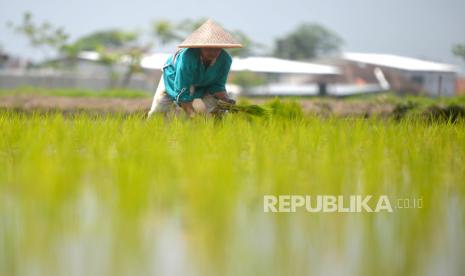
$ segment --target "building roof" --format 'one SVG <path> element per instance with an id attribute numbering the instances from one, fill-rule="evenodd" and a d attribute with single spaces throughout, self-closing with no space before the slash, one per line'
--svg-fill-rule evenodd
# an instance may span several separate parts
<path id="1" fill-rule="evenodd" d="M 156 54 L 151 54 L 144 57 L 141 61 L 141 66 L 146 69 L 159 70 L 161 70 L 169 57 L 171 56 L 171 54 L 165 53 L 154 53 Z"/>
<path id="2" fill-rule="evenodd" d="M 254 72 L 275 73 L 283 73 L 306 74 L 327 74 L 331 75 L 340 74 L 339 69 L 333 66 L 316 64 L 314 63 L 303 62 L 281 59 L 276 58 L 272 57 L 249 57 L 247 58 L 234 58 L 233 63 L 231 67 L 231 71 L 250 71 Z"/>
<path id="3" fill-rule="evenodd" d="M 100 56 L 99 53 L 91 51 L 82 51 L 76 56 L 81 59 L 95 61 L 99 60 Z"/>
<path id="4" fill-rule="evenodd" d="M 232 62 L 231 71 L 245 71 L 269 73 L 283 73 L 306 74 L 316 74 L 331 75 L 340 74 L 339 68 L 328 65 L 322 65 L 313 63 L 303 62 L 281 59 L 270 57 L 254 57 L 242 58 L 234 57 Z M 162 69 L 165 63 L 171 54 L 167 53 L 155 53 L 143 57 L 141 61 L 141 66 L 146 69 L 158 70 Z M 79 53 L 78 57 L 85 60 L 97 61 L 99 58 L 99 54 L 95 52 L 86 51 Z"/>
<path id="5" fill-rule="evenodd" d="M 343 59 L 361 63 L 364 63 L 381 66 L 394 68 L 403 70 L 414 71 L 442 72 L 456 72 L 458 71 L 456 67 L 452 65 L 434 62 L 406 57 L 388 54 L 364 53 L 344 53 L 342 56 Z"/>
<path id="6" fill-rule="evenodd" d="M 245 71 L 269 73 L 283 73 L 306 74 L 339 74 L 339 69 L 333 66 L 325 65 L 281 59 L 269 57 L 254 57 L 242 58 L 234 57 L 231 67 L 231 71 Z M 161 69 L 171 54 L 157 53 L 144 57 L 141 62 L 142 67 L 148 69 Z"/>
<path id="7" fill-rule="evenodd" d="M 317 84 L 289 84 L 273 83 L 271 84 L 250 88 L 249 87 L 247 95 L 252 96 L 315 96 L 319 95 L 319 88 Z M 387 91 L 377 83 L 370 83 L 365 85 L 349 84 L 330 84 L 327 88 L 327 95 L 339 97 L 361 94 L 367 94 Z"/>

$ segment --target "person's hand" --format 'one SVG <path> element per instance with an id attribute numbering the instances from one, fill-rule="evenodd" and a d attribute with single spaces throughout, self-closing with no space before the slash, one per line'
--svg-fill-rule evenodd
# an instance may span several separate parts
<path id="1" fill-rule="evenodd" d="M 236 103 L 236 101 L 230 98 L 229 97 L 227 92 L 223 91 L 224 92 L 219 92 L 215 93 L 214 97 L 229 104 L 235 105 Z"/>
<path id="2" fill-rule="evenodd" d="M 235 105 L 236 103 L 236 101 L 232 99 L 228 98 L 222 100 L 224 100 L 224 101 L 230 104 Z"/>
<path id="3" fill-rule="evenodd" d="M 191 118 L 195 117 L 196 114 L 192 104 L 192 102 L 183 102 L 180 104 L 182 108 L 186 113 L 189 118 Z"/>

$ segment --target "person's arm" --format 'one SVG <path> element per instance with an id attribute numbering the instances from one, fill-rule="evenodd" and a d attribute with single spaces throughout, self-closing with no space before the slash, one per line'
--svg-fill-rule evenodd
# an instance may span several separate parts
<path id="1" fill-rule="evenodd" d="M 193 116 L 195 112 L 192 105 L 193 97 L 190 92 L 190 88 L 193 83 L 194 67 L 195 57 L 192 52 L 187 51 L 179 55 L 176 64 L 176 75 L 174 83 L 177 96 L 175 99 L 176 103 L 186 112 L 189 117 Z"/>
<path id="2" fill-rule="evenodd" d="M 232 61 L 231 57 L 230 57 L 227 53 L 225 57 L 226 59 L 225 63 L 224 65 L 218 73 L 219 74 L 217 79 L 209 88 L 209 93 L 213 94 L 215 98 L 234 104 L 235 102 L 234 100 L 230 99 L 226 91 L 226 84 Z"/>
<path id="3" fill-rule="evenodd" d="M 192 102 L 181 102 L 180 104 L 181 108 L 185 111 L 187 115 L 191 118 L 195 116 L 195 111 L 193 107 Z"/>

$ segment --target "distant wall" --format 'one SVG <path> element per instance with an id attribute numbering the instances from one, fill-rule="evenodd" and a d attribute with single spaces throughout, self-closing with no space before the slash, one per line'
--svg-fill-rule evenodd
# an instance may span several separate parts
<path id="1" fill-rule="evenodd" d="M 457 79 L 457 85 L 456 89 L 457 95 L 465 95 L 465 78 L 463 77 L 461 77 Z"/>
<path id="2" fill-rule="evenodd" d="M 70 73 L 44 72 L 12 71 L 0 71 L 0 88 L 8 89 L 26 86 L 49 88 L 79 88 L 93 90 L 100 90 L 110 88 L 111 81 L 109 77 L 96 75 L 82 75 Z M 160 72 L 152 72 L 148 75 L 133 75 L 127 88 L 150 91 L 154 91 L 160 78 Z"/>
<path id="3" fill-rule="evenodd" d="M 456 95 L 456 73 L 450 72 L 421 72 L 409 71 L 405 72 L 405 76 L 411 81 L 420 85 L 422 90 L 429 96 L 452 96 Z"/>

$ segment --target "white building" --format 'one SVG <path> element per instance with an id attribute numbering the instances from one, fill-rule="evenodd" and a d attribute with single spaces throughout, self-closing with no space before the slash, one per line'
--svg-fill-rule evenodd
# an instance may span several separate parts
<path id="1" fill-rule="evenodd" d="M 409 92 L 431 96 L 454 96 L 456 93 L 456 88 L 457 68 L 451 65 L 401 56 L 386 54 L 358 53 L 344 53 L 341 57 L 341 59 L 359 68 L 364 68 L 372 71 L 381 70 L 386 77 L 387 81 L 392 89 L 401 92 Z M 346 74 L 353 74 L 353 72 L 346 72 Z"/>

